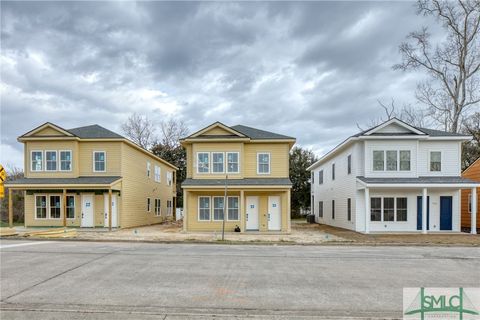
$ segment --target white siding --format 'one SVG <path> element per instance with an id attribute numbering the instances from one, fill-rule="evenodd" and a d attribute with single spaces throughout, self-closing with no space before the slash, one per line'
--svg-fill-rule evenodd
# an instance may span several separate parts
<path id="1" fill-rule="evenodd" d="M 418 169 L 418 176 L 461 176 L 461 142 L 457 141 L 420 141 L 419 144 Z M 429 160 L 430 158 L 430 151 L 441 151 L 442 162 L 441 165 L 441 172 L 431 172 Z"/>

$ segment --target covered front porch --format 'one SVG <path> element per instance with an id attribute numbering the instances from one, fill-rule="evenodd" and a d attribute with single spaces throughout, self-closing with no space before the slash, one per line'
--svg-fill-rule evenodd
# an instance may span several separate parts
<path id="1" fill-rule="evenodd" d="M 358 202 L 357 231 L 366 233 L 377 232 L 395 232 L 400 233 L 404 232 L 421 233 L 425 234 L 431 232 L 461 232 L 461 190 L 469 188 L 476 194 L 476 189 L 480 183 L 459 177 L 430 177 L 408 178 L 373 178 L 357 177 Z M 471 233 L 476 235 L 476 227 L 477 203 L 473 200 L 471 213 L 472 225 Z"/>

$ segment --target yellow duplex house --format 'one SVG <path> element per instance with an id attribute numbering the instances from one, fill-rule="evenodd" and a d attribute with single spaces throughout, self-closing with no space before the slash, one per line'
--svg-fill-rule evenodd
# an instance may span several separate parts
<path id="1" fill-rule="evenodd" d="M 18 189 L 25 191 L 25 227 L 40 226 L 105 227 L 124 228 L 158 223 L 174 215 L 176 195 L 175 191 L 176 167 L 146 150 L 124 137 L 98 125 L 93 125 L 71 129 L 64 129 L 52 123 L 46 123 L 18 137 L 18 141 L 24 143 L 24 178 L 9 182 L 6 186 L 9 190 Z"/>
<path id="2" fill-rule="evenodd" d="M 187 176 L 182 185 L 184 196 L 184 232 L 201 231 L 221 231 L 226 209 L 225 231 L 234 231 L 238 225 L 241 232 L 257 231 L 262 232 L 290 232 L 290 204 L 291 182 L 289 178 L 289 152 L 295 142 L 294 138 L 241 125 L 230 127 L 217 122 L 181 140 L 182 146 L 186 149 L 187 161 Z M 225 189 L 227 196 L 225 201 Z"/>

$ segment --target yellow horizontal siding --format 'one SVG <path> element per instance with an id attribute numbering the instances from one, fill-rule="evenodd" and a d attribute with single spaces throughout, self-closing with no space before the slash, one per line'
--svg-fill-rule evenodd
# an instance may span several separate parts
<path id="1" fill-rule="evenodd" d="M 41 130 L 36 132 L 33 136 L 65 136 L 65 134 L 54 129 L 50 127 L 47 127 Z"/>
<path id="2" fill-rule="evenodd" d="M 289 177 L 289 147 L 288 143 L 246 143 L 244 149 L 244 178 L 266 178 L 270 177 L 275 178 L 285 178 Z M 270 153 L 270 174 L 257 174 L 257 154 L 265 152 Z"/>
<path id="3" fill-rule="evenodd" d="M 79 167 L 79 146 L 78 141 L 50 140 L 48 141 L 27 141 L 24 145 L 24 161 L 25 177 L 30 178 L 67 178 L 78 177 Z M 72 150 L 72 171 L 68 172 L 56 171 L 49 171 L 31 172 L 31 151 L 38 151 L 54 150 L 58 151 L 63 150 Z M 60 155 L 58 152 L 57 157 L 57 168 L 60 168 Z M 45 152 L 43 155 L 43 169 L 45 169 Z"/>
<path id="4" fill-rule="evenodd" d="M 80 176 L 121 176 L 121 158 L 122 160 L 121 147 L 124 142 L 97 142 L 81 141 L 79 146 L 80 150 L 79 157 L 79 172 Z M 93 151 L 106 151 L 106 172 L 93 172 Z"/>
<path id="5" fill-rule="evenodd" d="M 220 174 L 204 173 L 197 173 L 196 163 L 197 161 L 197 152 L 239 152 L 240 168 L 240 172 L 237 174 L 229 173 L 229 177 L 239 179 L 244 177 L 242 173 L 244 165 L 243 164 L 244 162 L 242 158 L 243 143 L 206 143 L 194 143 L 192 147 L 192 155 L 191 160 L 192 177 L 195 179 L 220 179 L 225 178 L 225 173 Z M 212 160 L 210 154 L 210 171 L 212 167 Z"/>

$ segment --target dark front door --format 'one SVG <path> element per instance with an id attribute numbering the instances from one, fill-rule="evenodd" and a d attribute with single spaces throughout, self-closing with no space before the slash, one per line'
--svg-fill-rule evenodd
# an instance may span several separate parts
<path id="1" fill-rule="evenodd" d="M 417 230 L 422 230 L 422 207 L 423 203 L 422 200 L 422 196 L 418 196 L 417 199 Z M 431 197 L 427 196 L 427 230 L 429 230 L 429 210 L 430 198 Z"/>
<path id="2" fill-rule="evenodd" d="M 452 197 L 450 196 L 441 196 L 440 199 L 440 230 L 452 230 Z"/>

